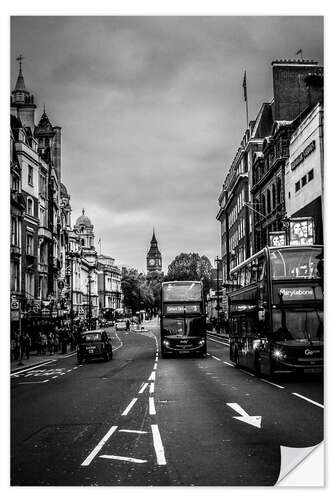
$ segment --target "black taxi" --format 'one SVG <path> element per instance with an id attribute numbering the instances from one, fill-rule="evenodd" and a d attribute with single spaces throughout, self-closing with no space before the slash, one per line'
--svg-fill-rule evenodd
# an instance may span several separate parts
<path id="1" fill-rule="evenodd" d="M 106 361 L 112 359 L 113 355 L 112 347 L 111 342 L 105 330 L 91 330 L 89 331 L 85 331 L 80 334 L 78 339 L 77 352 L 77 359 L 78 363 L 91 359 L 102 358 Z"/>

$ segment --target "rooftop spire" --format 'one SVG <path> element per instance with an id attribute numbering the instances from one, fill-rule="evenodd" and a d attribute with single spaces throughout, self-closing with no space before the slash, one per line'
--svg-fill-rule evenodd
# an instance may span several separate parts
<path id="1" fill-rule="evenodd" d="M 22 60 L 25 58 L 21 55 L 15 60 L 19 61 L 19 72 L 17 80 L 14 91 L 25 92 L 27 92 L 25 85 L 24 78 L 22 72 Z"/>

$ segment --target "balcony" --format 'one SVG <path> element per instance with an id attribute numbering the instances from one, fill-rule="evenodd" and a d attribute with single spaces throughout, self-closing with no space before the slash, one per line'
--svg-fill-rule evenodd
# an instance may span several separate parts
<path id="1" fill-rule="evenodd" d="M 48 228 L 44 227 L 39 227 L 38 230 L 38 236 L 42 238 L 44 238 L 48 240 L 52 240 L 52 234 L 50 230 Z"/>

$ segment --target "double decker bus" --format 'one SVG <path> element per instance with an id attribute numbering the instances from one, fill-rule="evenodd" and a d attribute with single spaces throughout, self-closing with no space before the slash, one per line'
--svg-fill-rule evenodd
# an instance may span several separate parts
<path id="1" fill-rule="evenodd" d="M 175 281 L 162 283 L 161 312 L 160 324 L 161 330 L 161 351 L 162 357 L 174 354 L 199 354 L 203 356 L 206 354 L 206 319 L 204 302 L 203 285 L 201 281 Z"/>
<path id="2" fill-rule="evenodd" d="M 286 246 L 284 247 L 266 247 L 230 271 L 231 291 L 228 295 L 229 307 L 230 342 L 230 358 L 235 364 L 254 370 L 257 376 L 265 375 L 272 376 L 279 373 L 322 373 L 323 367 L 323 246 Z"/>

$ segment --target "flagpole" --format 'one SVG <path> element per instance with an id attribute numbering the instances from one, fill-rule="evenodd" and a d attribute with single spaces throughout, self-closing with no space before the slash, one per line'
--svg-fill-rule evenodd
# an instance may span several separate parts
<path id="1" fill-rule="evenodd" d="M 247 86 L 246 69 L 244 72 L 243 83 L 244 99 L 246 106 L 246 130 L 248 127 L 249 122 L 248 115 L 248 105 L 247 90 Z"/>

